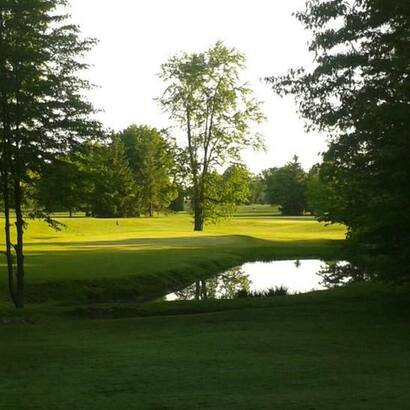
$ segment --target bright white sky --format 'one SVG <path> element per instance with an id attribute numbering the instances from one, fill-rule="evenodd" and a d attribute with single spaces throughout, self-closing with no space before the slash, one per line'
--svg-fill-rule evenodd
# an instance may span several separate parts
<path id="1" fill-rule="evenodd" d="M 99 116 L 105 126 L 117 130 L 122 129 L 133 123 L 162 128 L 169 126 L 168 119 L 154 99 L 160 95 L 164 86 L 157 76 L 161 65 L 172 55 L 181 51 L 204 51 L 218 40 L 224 41 L 227 46 L 236 48 L 247 55 L 248 70 L 243 77 L 251 83 L 257 97 L 265 103 L 264 111 L 269 120 L 259 129 L 266 137 L 267 153 L 244 152 L 244 160 L 254 173 L 275 166 L 281 166 L 297 154 L 306 169 L 319 160 L 318 153 L 325 149 L 325 136 L 304 133 L 303 122 L 296 112 L 296 106 L 292 98 L 281 99 L 273 94 L 268 85 L 259 80 L 265 76 L 284 73 L 291 67 L 311 64 L 313 58 L 307 51 L 308 35 L 291 13 L 304 7 L 305 0 L 168 0 L 71 0 L 71 12 L 74 22 L 80 26 L 84 35 L 98 38 L 100 42 L 90 55 L 88 60 L 95 66 L 89 75 L 93 82 L 99 85 L 99 89 L 93 91 L 91 97 L 93 103 L 104 111 Z"/>

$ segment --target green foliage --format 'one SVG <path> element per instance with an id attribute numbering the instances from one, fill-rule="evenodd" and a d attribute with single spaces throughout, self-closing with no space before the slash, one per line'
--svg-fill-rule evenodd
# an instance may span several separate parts
<path id="1" fill-rule="evenodd" d="M 84 91 L 91 88 L 90 83 L 79 77 L 79 73 L 88 67 L 83 58 L 96 42 L 91 39 L 80 39 L 78 27 L 69 22 L 61 9 L 67 4 L 65 0 L 35 0 L 25 1 L 1 0 L 0 5 L 0 154 L 1 187 L 5 214 L 6 249 L 11 297 L 17 307 L 24 307 L 24 230 L 26 226 L 23 204 L 28 202 L 26 197 L 32 190 L 23 188 L 25 183 L 29 183 L 32 173 L 41 173 L 44 167 L 48 167 L 48 161 L 52 160 L 80 141 L 97 134 L 100 125 L 90 119 L 90 114 L 94 112 L 93 108 L 84 97 Z M 10 206 L 14 207 L 17 235 L 15 244 L 11 243 L 10 228 Z M 41 217 L 47 221 L 51 221 L 48 215 L 38 212 L 31 212 L 30 216 Z M 11 248 L 16 250 L 16 270 L 11 262 Z"/>
<path id="2" fill-rule="evenodd" d="M 269 79 L 277 93 L 295 95 L 298 101 L 301 114 L 309 121 L 308 125 L 328 132 L 331 136 L 330 146 L 324 157 L 324 164 L 321 172 L 323 181 L 331 187 L 333 198 L 325 214 L 325 219 L 330 222 L 343 222 L 349 227 L 349 243 L 357 258 L 375 274 L 390 277 L 408 277 L 410 262 L 410 183 L 410 136 L 410 6 L 407 0 L 355 0 L 349 3 L 341 0 L 325 1 L 309 1 L 305 11 L 297 14 L 298 19 L 314 34 L 309 48 L 316 55 L 316 64 L 312 72 L 302 69 L 292 70 L 287 76 Z"/>
<path id="3" fill-rule="evenodd" d="M 328 220 L 328 215 L 331 209 L 339 203 L 335 193 L 330 184 L 324 181 L 321 172 L 325 165 L 319 165 L 317 164 L 312 167 L 307 176 L 306 199 L 307 205 L 307 210 L 321 220 L 326 221 Z"/>
<path id="4" fill-rule="evenodd" d="M 24 178 L 26 170 L 37 171 L 45 164 L 45 158 L 53 158 L 70 146 L 98 131 L 99 124 L 89 119 L 89 115 L 93 112 L 93 107 L 84 99 L 83 92 L 91 87 L 90 83 L 78 76 L 79 72 L 87 69 L 88 65 L 79 60 L 97 43 L 92 39 L 81 39 L 78 27 L 69 23 L 66 16 L 59 13 L 66 2 L 61 0 L 33 0 L 21 2 L 10 0 L 2 0 L 0 7 L 0 99 L 0 115 L 3 149 L 8 144 L 10 159 L 15 165 L 19 158 L 20 177 Z"/>
<path id="5" fill-rule="evenodd" d="M 224 187 L 224 194 L 227 199 L 226 201 L 233 204 L 237 206 L 249 203 L 251 180 L 251 174 L 248 168 L 243 164 L 236 164 L 231 166 L 225 171 L 223 175 Z"/>
<path id="6" fill-rule="evenodd" d="M 175 181 L 176 153 L 173 145 L 156 130 L 145 126 L 131 126 L 121 133 L 111 137 L 111 141 L 108 145 L 90 144 L 82 144 L 75 150 L 60 156 L 45 166 L 41 175 L 37 176 L 36 191 L 35 197 L 40 208 L 49 212 L 81 210 L 97 217 L 127 217 L 147 214 L 153 217 L 154 212 L 164 210 L 179 195 Z"/>
<path id="7" fill-rule="evenodd" d="M 249 171 L 245 165 L 240 164 L 236 164 L 231 166 L 221 175 L 215 171 L 209 174 L 205 181 L 204 215 L 206 220 L 212 222 L 216 222 L 223 218 L 229 218 L 234 215 L 240 205 L 249 203 L 251 175 Z"/>
<path id="8" fill-rule="evenodd" d="M 153 217 L 155 211 L 161 211 L 168 207 L 178 194 L 177 190 L 172 180 L 173 170 L 175 166 L 175 154 L 170 143 L 161 134 L 158 130 L 145 126 L 140 126 L 132 125 L 118 135 L 124 145 L 127 158 L 135 179 L 135 182 L 138 186 L 138 204 L 141 214 L 148 214 Z"/>
<path id="9" fill-rule="evenodd" d="M 306 175 L 299 162 L 297 157 L 295 156 L 293 161 L 280 168 L 273 168 L 264 172 L 268 200 L 272 204 L 280 205 L 280 210 L 283 215 L 294 215 L 292 216 L 302 215 L 306 207 Z"/>
<path id="10" fill-rule="evenodd" d="M 90 188 L 90 182 L 89 173 L 80 168 L 75 155 L 69 156 L 61 156 L 45 166 L 35 186 L 36 205 L 44 209 L 48 213 L 60 211 L 68 211 L 71 216 L 73 212 L 87 209 L 87 198 Z"/>
<path id="11" fill-rule="evenodd" d="M 94 181 L 94 185 L 91 197 L 91 211 L 94 216 L 101 217 L 127 217 L 134 216 L 138 213 L 137 190 L 133 175 L 128 163 L 125 153 L 125 149 L 119 138 L 114 136 L 111 143 L 107 146 L 93 146 L 89 158 L 90 171 Z"/>
<path id="12" fill-rule="evenodd" d="M 161 77 L 166 83 L 167 87 L 160 100 L 163 108 L 169 115 L 186 133 L 186 149 L 188 156 L 189 173 L 192 185 L 192 199 L 195 216 L 195 230 L 202 230 L 206 217 L 214 217 L 210 209 L 206 209 L 205 198 L 212 195 L 206 189 L 215 178 L 212 174 L 217 168 L 233 160 L 239 160 L 241 150 L 246 147 L 261 147 L 261 137 L 250 132 L 252 124 L 261 122 L 264 118 L 261 112 L 260 103 L 253 98 L 251 90 L 247 84 L 241 83 L 240 79 L 246 57 L 235 49 L 230 49 L 219 42 L 205 52 L 191 54 L 185 53 L 171 57 L 161 68 Z"/>
<path id="13" fill-rule="evenodd" d="M 262 173 L 258 175 L 252 175 L 250 185 L 250 189 L 249 202 L 252 204 L 267 204 L 266 191 L 267 187 L 266 186 L 266 182 L 264 177 Z"/>

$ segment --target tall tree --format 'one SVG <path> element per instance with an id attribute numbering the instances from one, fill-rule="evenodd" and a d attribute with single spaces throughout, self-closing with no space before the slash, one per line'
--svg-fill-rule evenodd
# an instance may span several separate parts
<path id="1" fill-rule="evenodd" d="M 295 216 L 302 215 L 306 205 L 306 175 L 299 162 L 296 155 L 291 162 L 280 168 L 274 168 L 265 172 L 265 180 L 268 200 L 273 205 L 279 205 L 283 215 L 291 215 Z"/>
<path id="2" fill-rule="evenodd" d="M 227 48 L 223 43 L 219 42 L 203 53 L 184 53 L 170 58 L 161 68 L 161 78 L 168 84 L 160 100 L 163 108 L 177 124 L 182 127 L 186 135 L 186 145 L 189 156 L 190 177 L 192 181 L 192 198 L 194 210 L 194 229 L 202 232 L 206 213 L 205 204 L 207 183 L 209 184 L 210 176 L 214 170 L 232 160 L 238 160 L 242 149 L 246 147 L 258 147 L 262 146 L 260 136 L 251 132 L 251 125 L 260 122 L 264 119 L 259 102 L 253 98 L 251 90 L 247 84 L 243 84 L 240 79 L 241 73 L 244 68 L 245 56 L 235 49 Z"/>
<path id="3" fill-rule="evenodd" d="M 175 158 L 172 146 L 168 140 L 156 129 L 145 126 L 140 126 L 132 125 L 125 130 L 120 134 L 120 138 L 125 147 L 125 151 L 131 168 L 133 170 L 136 181 L 139 187 L 140 196 L 139 201 L 142 213 L 147 213 L 152 217 L 155 211 L 159 211 L 165 209 L 178 194 L 172 180 L 173 169 L 175 165 Z"/>
<path id="4" fill-rule="evenodd" d="M 23 207 L 25 196 L 23 186 L 29 177 L 29 170 L 39 172 L 48 160 L 85 137 L 93 134 L 98 125 L 88 119 L 93 110 L 92 106 L 83 98 L 83 90 L 90 88 L 90 84 L 78 76 L 78 72 L 88 67 L 81 59 L 96 42 L 91 39 L 80 39 L 78 27 L 67 22 L 67 16 L 60 14 L 61 7 L 67 5 L 65 0 L 33 0 L 27 1 L 1 0 L 0 5 L 0 119 L 1 184 L 5 213 L 5 230 L 7 262 L 11 295 L 16 306 L 20 308 L 24 306 L 24 237 L 25 219 Z M 10 228 L 10 207 L 14 206 L 16 221 L 16 243 L 12 244 Z M 14 271 L 12 252 L 14 248 L 16 255 L 16 270 Z"/>
<path id="5" fill-rule="evenodd" d="M 295 15 L 314 36 L 309 48 L 315 55 L 315 66 L 313 70 L 293 69 L 286 76 L 269 79 L 278 94 L 294 94 L 299 102 L 300 113 L 308 120 L 309 127 L 315 127 L 328 132 L 331 137 L 330 147 L 324 156 L 324 162 L 321 173 L 340 201 L 328 210 L 325 220 L 332 222 L 342 222 L 348 226 L 348 237 L 351 248 L 362 263 L 378 275 L 408 277 L 410 262 L 410 217 L 408 210 L 410 203 L 410 140 L 409 136 L 410 120 L 410 4 L 408 0 L 340 0 L 324 1 L 314 0 L 306 3 L 306 10 Z"/>
<path id="6" fill-rule="evenodd" d="M 134 176 L 128 162 L 125 152 L 125 148 L 118 136 L 114 136 L 109 145 L 99 145 L 92 147 L 88 155 L 88 166 L 94 182 L 94 186 L 90 198 L 90 209 L 93 216 L 105 218 L 119 218 L 136 216 L 139 211 L 138 201 L 139 187 L 136 185 Z"/>

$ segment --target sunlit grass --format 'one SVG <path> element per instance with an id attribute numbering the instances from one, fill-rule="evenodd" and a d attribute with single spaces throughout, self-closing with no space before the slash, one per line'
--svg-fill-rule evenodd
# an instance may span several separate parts
<path id="1" fill-rule="evenodd" d="M 54 249 L 56 245 L 64 244 L 69 248 L 78 244 L 95 242 L 96 246 L 104 245 L 104 241 L 123 241 L 129 239 L 131 244 L 134 239 L 163 238 L 184 238 L 205 239 L 211 236 L 245 235 L 256 239 L 275 240 L 322 240 L 343 239 L 344 229 L 341 225 L 326 226 L 317 222 L 312 218 L 297 218 L 275 217 L 260 215 L 247 218 L 243 217 L 236 217 L 230 220 L 208 225 L 203 233 L 193 232 L 192 227 L 192 217 L 185 213 L 150 218 L 113 219 L 77 218 L 57 218 L 63 225 L 61 231 L 55 231 L 40 221 L 29 221 L 29 227 L 26 233 L 26 249 L 29 251 L 40 247 L 44 250 Z M 3 231 L 0 237 L 1 245 L 4 241 Z"/>
<path id="2" fill-rule="evenodd" d="M 60 232 L 53 230 L 42 221 L 30 221 L 26 233 L 27 284 L 36 283 L 81 280 L 111 280 L 116 281 L 122 278 L 139 278 L 150 281 L 150 291 L 168 288 L 174 280 L 182 281 L 213 274 L 249 260 L 265 258 L 329 257 L 338 252 L 340 241 L 344 236 L 344 228 L 340 226 L 326 226 L 317 222 L 312 218 L 283 218 L 278 216 L 274 208 L 260 207 L 259 212 L 255 212 L 248 217 L 243 217 L 244 209 L 236 218 L 207 226 L 204 232 L 199 233 L 192 230 L 192 216 L 187 213 L 164 215 L 148 218 L 121 219 L 67 218 L 59 215 L 57 219 L 65 225 Z M 4 258 L 0 269 L 5 273 Z M 140 293 L 144 292 L 146 285 L 142 285 Z M 108 285 L 112 287 L 119 285 L 115 282 Z M 244 211 L 251 213 L 254 209 L 250 208 Z M 2 274 L 4 287 L 6 274 Z M 272 211 L 274 215 L 265 216 Z"/>

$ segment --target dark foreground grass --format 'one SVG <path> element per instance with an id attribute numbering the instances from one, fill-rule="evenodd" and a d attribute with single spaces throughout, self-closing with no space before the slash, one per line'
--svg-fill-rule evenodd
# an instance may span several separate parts
<path id="1" fill-rule="evenodd" d="M 0 326 L 0 409 L 48 410 L 135 409 L 350 409 L 407 409 L 410 401 L 409 376 L 410 368 L 409 289 L 383 288 L 367 285 L 306 295 L 230 301 L 175 303 L 57 308 L 48 306 L 32 307 L 18 316 L 11 310 L 0 310 L 0 318 L 7 318 L 12 324 Z"/>

